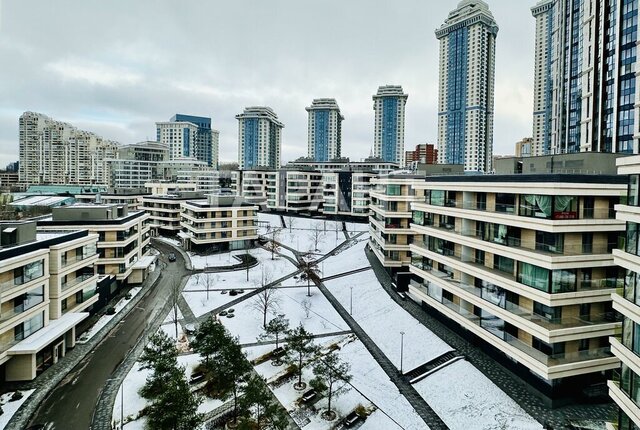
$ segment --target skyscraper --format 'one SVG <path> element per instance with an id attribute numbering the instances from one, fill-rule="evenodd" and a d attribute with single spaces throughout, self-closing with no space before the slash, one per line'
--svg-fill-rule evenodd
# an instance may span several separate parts
<path id="1" fill-rule="evenodd" d="M 397 85 L 385 85 L 378 88 L 377 94 L 373 96 L 375 116 L 374 149 L 374 156 L 383 160 L 397 163 L 403 167 L 405 154 L 404 145 L 405 104 L 408 98 L 408 94 L 404 94 L 401 86 Z"/>
<path id="2" fill-rule="evenodd" d="M 219 131 L 211 129 L 211 118 L 180 114 L 175 114 L 168 122 L 156 122 L 157 136 L 157 141 L 163 143 L 169 144 L 170 148 L 169 159 L 192 157 L 205 162 L 210 166 L 217 168 L 218 164 L 218 151 Z"/>
<path id="3" fill-rule="evenodd" d="M 19 119 L 19 174 L 20 182 L 27 184 L 100 184 L 106 185 L 109 181 L 109 172 L 107 160 L 117 158 L 118 152 L 118 143 L 103 138 L 91 132 L 80 130 L 70 124 L 52 119 L 45 115 L 32 112 L 24 112 Z"/>
<path id="4" fill-rule="evenodd" d="M 314 99 L 311 106 L 305 108 L 308 113 L 308 157 L 317 161 L 327 161 L 341 157 L 341 123 L 344 118 L 340 113 L 340 109 L 335 99 L 331 98 L 322 98 L 320 99 Z"/>
<path id="5" fill-rule="evenodd" d="M 436 36 L 440 41 L 439 101 L 438 110 L 438 163 L 443 164 L 463 164 L 466 172 L 488 172 L 492 171 L 495 44 L 498 27 L 486 3 L 481 0 L 463 0 L 448 16 L 444 23 L 436 32 Z"/>
<path id="6" fill-rule="evenodd" d="M 258 167 L 265 167 L 275 169 L 279 168 L 281 163 L 281 144 L 283 123 L 279 121 L 277 116 L 273 110 L 269 107 L 247 107 L 242 114 L 235 115 L 238 122 L 238 163 L 240 169 L 254 169 Z"/>
<path id="7" fill-rule="evenodd" d="M 635 120 L 638 116 L 640 108 L 633 106 L 638 96 L 636 89 L 636 44 L 638 40 L 638 2 L 634 0 L 603 0 L 597 1 L 575 0 L 545 0 L 537 3 L 531 10 L 536 20 L 536 38 L 535 55 L 533 155 L 556 154 L 584 151 L 638 153 L 638 137 L 634 137 Z"/>

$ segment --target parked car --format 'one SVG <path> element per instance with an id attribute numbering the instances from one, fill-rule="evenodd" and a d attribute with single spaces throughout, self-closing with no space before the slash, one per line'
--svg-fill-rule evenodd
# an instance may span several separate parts
<path id="1" fill-rule="evenodd" d="M 173 252 L 168 254 L 168 259 L 171 263 L 172 262 L 176 261 L 176 257 L 175 252 L 174 254 Z"/>
<path id="2" fill-rule="evenodd" d="M 354 412 L 352 412 L 343 419 L 343 424 L 347 427 L 352 427 L 361 419 L 359 415 Z"/>
<path id="3" fill-rule="evenodd" d="M 201 382 L 205 380 L 206 379 L 206 375 L 202 372 L 200 371 L 199 371 L 192 373 L 192 374 L 189 381 L 190 384 L 196 384 Z"/>
<path id="4" fill-rule="evenodd" d="M 307 391 L 302 395 L 302 400 L 304 403 L 308 403 L 315 399 L 317 396 L 316 390 L 312 389 Z"/>

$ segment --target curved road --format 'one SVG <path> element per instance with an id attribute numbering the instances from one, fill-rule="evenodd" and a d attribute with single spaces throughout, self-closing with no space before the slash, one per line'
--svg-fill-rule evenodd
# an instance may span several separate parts
<path id="1" fill-rule="evenodd" d="M 101 391 L 106 382 L 146 330 L 150 316 L 163 307 L 170 295 L 171 287 L 189 273 L 185 268 L 185 262 L 181 253 L 176 252 L 177 261 L 169 263 L 165 257 L 169 252 L 174 252 L 172 247 L 157 241 L 154 246 L 161 251 L 160 259 L 168 266 L 163 272 L 155 288 L 142 291 L 143 296 L 137 306 L 130 311 L 104 338 L 59 384 L 42 403 L 30 421 L 30 425 L 46 424 L 48 430 L 90 429 L 94 409 Z"/>

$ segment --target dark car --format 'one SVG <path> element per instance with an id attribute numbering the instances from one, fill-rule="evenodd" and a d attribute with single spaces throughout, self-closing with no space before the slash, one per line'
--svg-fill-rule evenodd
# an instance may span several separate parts
<path id="1" fill-rule="evenodd" d="M 176 261 L 176 257 L 175 253 L 169 253 L 168 255 L 168 259 L 171 263 L 172 262 Z"/>

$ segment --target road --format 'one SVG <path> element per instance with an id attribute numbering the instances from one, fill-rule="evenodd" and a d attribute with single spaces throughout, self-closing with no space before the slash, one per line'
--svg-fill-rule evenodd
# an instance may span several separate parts
<path id="1" fill-rule="evenodd" d="M 169 263 L 163 256 L 174 251 L 169 245 L 158 243 L 154 245 L 161 251 L 161 260 L 168 266 L 163 271 L 158 284 L 152 289 L 147 289 L 137 306 L 115 327 L 105 337 L 59 384 L 42 403 L 32 418 L 30 424 L 46 424 L 48 430 L 90 429 L 93 412 L 100 393 L 106 382 L 145 331 L 151 315 L 165 305 L 173 284 L 180 282 L 182 277 L 188 274 L 181 253 L 176 253 L 177 261 Z"/>

